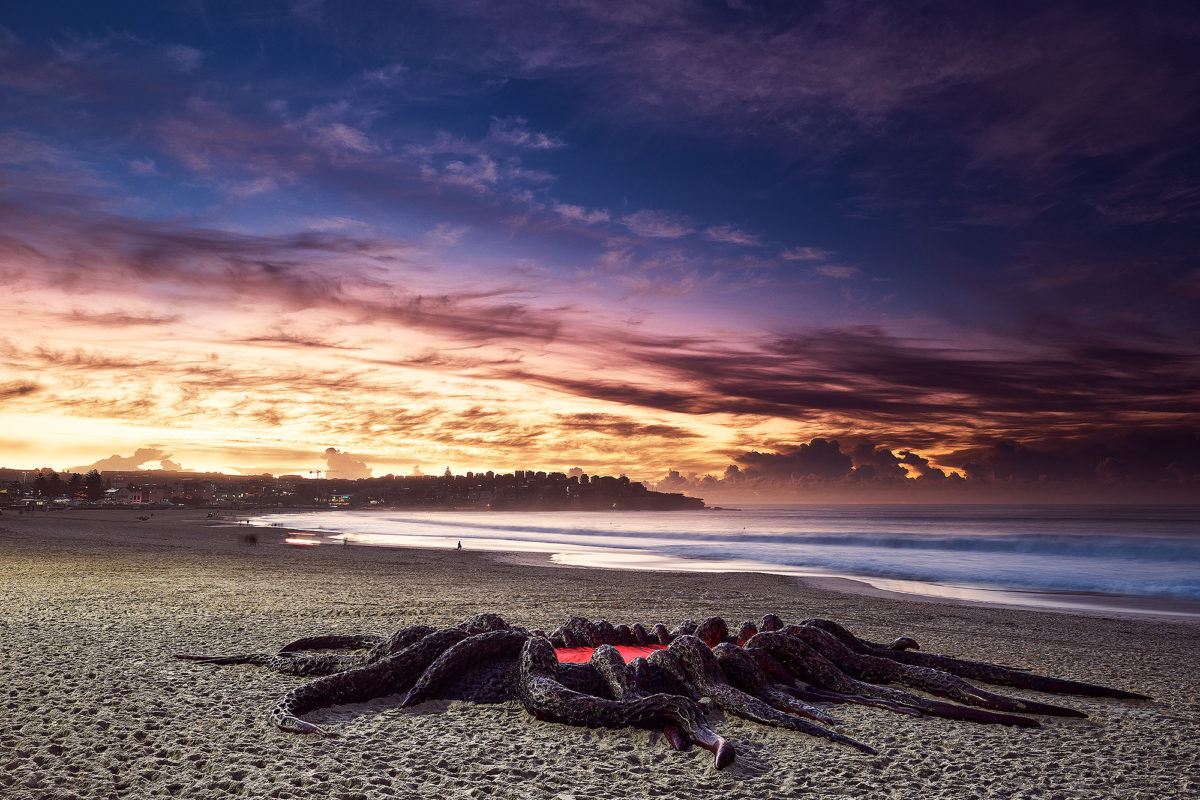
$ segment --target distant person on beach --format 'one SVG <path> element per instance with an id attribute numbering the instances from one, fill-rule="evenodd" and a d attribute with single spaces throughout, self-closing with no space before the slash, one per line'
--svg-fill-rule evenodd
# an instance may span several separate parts
<path id="1" fill-rule="evenodd" d="M 462 546 L 461 540 L 459 540 L 457 544 L 457 548 L 456 549 L 460 551 L 463 549 Z"/>

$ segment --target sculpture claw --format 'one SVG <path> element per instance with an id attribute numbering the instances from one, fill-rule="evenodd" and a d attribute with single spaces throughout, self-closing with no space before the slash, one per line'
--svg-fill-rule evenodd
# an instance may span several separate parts
<path id="1" fill-rule="evenodd" d="M 666 725 L 663 730 L 665 736 L 673 749 L 677 751 L 682 751 L 687 749 L 690 743 L 682 729 L 675 725 Z"/>
<path id="2" fill-rule="evenodd" d="M 909 649 L 916 650 L 921 650 L 919 643 L 910 637 L 899 637 L 889 644 L 885 645 L 884 649 L 896 651 L 901 651 Z"/>
<path id="3" fill-rule="evenodd" d="M 305 721 L 293 716 L 283 717 L 277 725 L 282 730 L 293 733 L 314 734 L 324 737 L 330 737 L 335 734 L 319 726 Z"/>
<path id="4" fill-rule="evenodd" d="M 716 769 L 720 770 L 732 763 L 736 756 L 733 745 L 726 740 L 721 739 L 716 751 L 714 764 Z"/>
<path id="5" fill-rule="evenodd" d="M 714 753 L 714 762 L 716 769 L 720 770 L 732 763 L 736 757 L 736 753 L 732 743 L 717 734 L 705 726 L 699 725 L 691 733 L 694 742 L 701 747 Z"/>

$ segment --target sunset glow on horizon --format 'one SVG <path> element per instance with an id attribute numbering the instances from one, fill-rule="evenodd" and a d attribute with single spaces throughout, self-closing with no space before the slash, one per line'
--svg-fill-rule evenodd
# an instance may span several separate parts
<path id="1" fill-rule="evenodd" d="M 152 15 L 136 3 L 42 4 L 0 27 L 0 468 L 158 468 L 278 474 L 336 470 L 345 476 L 527 469 L 615 474 L 718 501 L 1194 501 L 1200 486 L 1200 47 L 1200 15 L 1186 6 L 1050 3 L 1016 11 L 900 4 L 864 10 L 832 1 L 794 9 L 749 3 L 580 3 L 514 12 L 505 4 L 180 3 Z"/>

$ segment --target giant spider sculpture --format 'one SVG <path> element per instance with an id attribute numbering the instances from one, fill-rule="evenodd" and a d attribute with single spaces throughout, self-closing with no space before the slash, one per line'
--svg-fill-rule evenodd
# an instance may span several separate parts
<path id="1" fill-rule="evenodd" d="M 212 664 L 256 664 L 298 676 L 319 677 L 288 692 L 270 711 L 271 722 L 285 731 L 326 735 L 326 730 L 301 718 L 315 709 L 403 693 L 401 708 L 435 698 L 461 699 L 484 703 L 517 700 L 537 718 L 590 727 L 640 727 L 662 730 L 673 747 L 683 749 L 694 743 L 713 752 L 718 770 L 735 760 L 733 745 L 708 727 L 702 698 L 729 714 L 831 740 L 874 755 L 876 749 L 824 726 L 838 721 L 812 703 L 855 703 L 913 716 L 935 716 L 986 724 L 1037 727 L 1039 722 L 1026 714 L 1084 717 L 1082 711 L 998 694 L 974 686 L 965 679 L 1047 692 L 1127 699 L 1150 699 L 1138 693 L 1091 684 L 1035 675 L 1023 670 L 922 652 L 915 641 L 905 636 L 885 645 L 861 639 L 834 621 L 817 618 L 786 626 L 777 615 L 767 614 L 758 625 L 746 621 L 733 636 L 722 618 L 711 617 L 698 624 L 687 619 L 672 631 L 661 625 L 616 625 L 575 616 L 550 634 L 509 625 L 496 614 L 479 614 L 445 630 L 417 624 L 389 636 L 337 635 L 299 639 L 273 653 L 224 656 L 177 655 L 181 658 Z M 558 649 L 593 648 L 587 663 L 560 663 Z M 625 661 L 616 646 L 655 648 L 646 656 Z"/>

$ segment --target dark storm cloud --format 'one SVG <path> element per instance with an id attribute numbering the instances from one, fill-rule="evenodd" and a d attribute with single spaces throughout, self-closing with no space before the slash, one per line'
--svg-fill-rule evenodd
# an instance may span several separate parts
<path id="1" fill-rule="evenodd" d="M 950 478 L 956 479 L 960 477 L 953 473 L 948 474 L 943 470 L 932 466 L 929 459 L 923 457 L 912 451 L 899 451 L 899 462 L 912 468 L 917 474 L 917 480 L 927 480 L 938 481 Z"/>
<path id="2" fill-rule="evenodd" d="M 1195 399 L 1200 393 L 1200 367 L 1194 354 L 1126 345 L 1097 343 L 1045 353 L 1003 353 L 954 349 L 947 344 L 906 340 L 872 328 L 822 331 L 768 341 L 757 350 L 731 350 L 713 342 L 693 341 L 688 349 L 660 348 L 641 340 L 629 347 L 633 364 L 659 370 L 664 379 L 654 387 L 603 377 L 591 380 L 564 376 L 512 373 L 572 394 L 690 414 L 721 412 L 763 414 L 801 419 L 815 413 L 843 413 L 893 424 L 966 427 L 983 426 L 1029 432 L 1045 426 L 1068 428 L 1090 424 L 1100 415 L 1134 416 L 1151 412 L 1181 419 L 1196 419 Z"/>
<path id="3" fill-rule="evenodd" d="M 771 348 L 781 365 L 796 364 L 797 378 L 837 384 L 850 377 L 859 400 L 856 410 L 896 412 L 899 404 L 915 402 L 932 413 L 950 414 L 957 408 L 971 414 L 1122 411 L 1130 407 L 1185 415 L 1195 411 L 1192 401 L 1200 387 L 1200 363 L 1191 351 L 1158 349 L 1133 343 L 1094 341 L 1087 344 L 1067 343 L 1056 351 L 1008 353 L 953 348 L 947 343 L 900 339 L 873 328 L 819 332 L 777 340 Z"/>
<path id="4" fill-rule="evenodd" d="M 746 477 L 785 480 L 816 478 L 821 479 L 841 479 L 850 472 L 853 462 L 849 455 L 842 452 L 838 443 L 817 437 L 810 442 L 799 446 L 789 452 L 779 453 L 763 453 L 752 451 L 743 454 L 739 459 L 744 468 L 743 472 Z"/>
<path id="5" fill-rule="evenodd" d="M 941 459 L 942 463 L 964 469 L 972 479 L 1020 485 L 1079 482 L 1084 483 L 1162 485 L 1181 483 L 1193 485 L 1200 483 L 1200 429 L 1163 426 L 1146 426 L 1139 429 L 1116 428 L 1086 436 L 1032 442 L 1000 441 L 958 451 Z"/>
<path id="6" fill-rule="evenodd" d="M 615 436 L 629 438 L 639 438 L 648 437 L 672 440 L 696 438 L 696 434 L 672 425 L 640 423 L 630 418 L 619 415 L 595 413 L 578 413 L 567 415 L 556 415 L 557 426 L 570 431 L 583 431 L 605 436 Z"/>
<path id="7" fill-rule="evenodd" d="M 951 498 L 975 501 L 1065 497 L 1088 501 L 1142 498 L 1185 501 L 1200 489 L 1200 432 L 1194 429 L 1154 428 L 1144 430 L 1099 432 L 1070 439 L 1025 443 L 999 439 L 940 458 L 939 463 L 962 471 L 963 475 L 936 467 L 927 458 L 911 450 L 893 451 L 864 440 L 851 450 L 824 438 L 771 452 L 749 451 L 738 454 L 722 475 L 685 476 L 673 469 L 658 484 L 659 491 L 686 491 L 713 498 L 752 492 L 762 497 L 800 499 L 816 496 L 883 497 L 895 499 L 907 496 Z"/>
<path id="8" fill-rule="evenodd" d="M 766 406 L 762 404 L 745 404 L 723 398 L 706 397 L 686 388 L 663 388 L 656 386 L 641 386 L 628 382 L 606 379 L 576 378 L 554 374 L 543 374 L 526 370 L 501 370 L 494 376 L 527 382 L 577 396 L 599 399 L 623 405 L 636 406 L 690 414 L 699 414 L 738 410 L 766 412 Z"/>
<path id="9" fill-rule="evenodd" d="M 866 482 L 880 482 L 893 483 L 907 479 L 909 473 L 903 467 L 899 458 L 888 448 L 877 445 L 873 442 L 864 440 L 856 443 L 851 450 L 852 460 L 855 466 L 854 475 L 856 479 Z"/>

